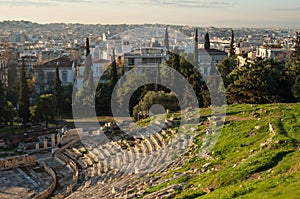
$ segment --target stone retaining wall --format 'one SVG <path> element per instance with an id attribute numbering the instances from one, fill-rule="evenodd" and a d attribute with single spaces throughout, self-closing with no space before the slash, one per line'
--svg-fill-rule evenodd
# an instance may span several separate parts
<path id="1" fill-rule="evenodd" d="M 57 178 L 55 173 L 52 168 L 48 167 L 46 163 L 42 162 L 39 163 L 52 178 L 53 180 L 50 185 L 47 189 L 41 192 L 37 195 L 34 197 L 32 198 L 35 199 L 41 199 L 48 198 L 52 193 L 55 189 L 57 182 Z"/>
<path id="2" fill-rule="evenodd" d="M 71 194 L 71 193 L 73 189 L 76 185 L 78 181 L 78 173 L 79 175 L 78 169 L 75 162 L 67 157 L 61 153 L 57 153 L 56 156 L 56 157 L 64 162 L 68 165 L 69 165 L 71 169 L 72 169 L 74 174 L 73 175 L 73 180 L 72 184 L 71 184 L 67 187 L 65 192 L 63 193 L 64 197 L 65 197 Z"/>
<path id="3" fill-rule="evenodd" d="M 6 158 L 0 159 L 0 170 L 9 169 L 23 166 L 32 165 L 36 163 L 36 156 L 31 156 L 25 155 L 23 156 L 19 156 Z"/>

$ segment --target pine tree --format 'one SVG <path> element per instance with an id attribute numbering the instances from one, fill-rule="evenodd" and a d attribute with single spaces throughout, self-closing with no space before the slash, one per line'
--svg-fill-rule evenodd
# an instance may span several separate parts
<path id="1" fill-rule="evenodd" d="M 25 63 L 23 58 L 20 74 L 20 82 L 19 99 L 19 117 L 22 118 L 23 125 L 24 124 L 28 122 L 29 122 L 30 115 L 29 108 L 30 103 L 29 102 L 29 98 L 28 87 L 26 78 L 25 67 Z"/>
<path id="2" fill-rule="evenodd" d="M 235 52 L 234 41 L 235 40 L 234 37 L 234 32 L 231 28 L 231 34 L 232 32 L 231 38 L 230 49 L 229 56 L 231 57 L 235 56 Z"/>
<path id="3" fill-rule="evenodd" d="M 164 44 L 168 52 L 169 50 L 169 41 L 168 28 L 166 28 L 165 33 L 165 37 Z"/>
<path id="4" fill-rule="evenodd" d="M 54 86 L 55 84 L 54 90 L 54 94 L 56 102 L 56 109 L 57 115 L 61 115 L 62 111 L 63 98 L 62 91 L 63 93 L 61 82 L 59 75 L 59 67 L 57 64 L 56 68 L 56 72 Z"/>
<path id="5" fill-rule="evenodd" d="M 206 33 L 205 36 L 205 40 L 204 47 L 206 50 L 210 49 L 210 42 L 209 33 Z"/>

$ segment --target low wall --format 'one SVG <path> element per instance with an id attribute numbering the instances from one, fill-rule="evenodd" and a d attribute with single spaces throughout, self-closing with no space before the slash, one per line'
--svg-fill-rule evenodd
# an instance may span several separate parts
<path id="1" fill-rule="evenodd" d="M 0 159 L 0 170 L 15 168 L 23 166 L 34 165 L 36 162 L 36 156 L 22 155 L 24 156 L 18 156 L 6 158 Z"/>
<path id="2" fill-rule="evenodd" d="M 52 168 L 51 168 L 43 162 L 38 163 L 44 168 L 47 173 L 51 176 L 53 180 L 49 187 L 45 190 L 41 192 L 37 195 L 32 198 L 35 199 L 44 199 L 48 197 L 49 197 L 50 193 L 51 195 L 55 189 L 57 182 L 57 178 L 55 173 Z"/>
<path id="3" fill-rule="evenodd" d="M 75 162 L 67 157 L 61 153 L 57 153 L 56 156 L 56 157 L 64 162 L 68 165 L 69 165 L 71 169 L 72 169 L 74 174 L 73 175 L 73 182 L 68 186 L 67 187 L 65 192 L 63 193 L 64 197 L 65 197 L 71 194 L 73 189 L 76 185 L 78 181 L 78 173 L 79 175 L 78 169 Z"/>

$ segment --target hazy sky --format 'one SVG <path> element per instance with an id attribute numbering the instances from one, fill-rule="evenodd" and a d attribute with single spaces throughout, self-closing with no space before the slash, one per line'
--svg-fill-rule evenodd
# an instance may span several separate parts
<path id="1" fill-rule="evenodd" d="M 127 0 L 48 0 L 0 0 L 0 20 L 29 20 L 40 23 L 59 22 L 84 23 L 96 24 L 145 23 L 181 24 L 185 25 L 210 26 L 239 27 L 300 27 L 300 0 Z"/>

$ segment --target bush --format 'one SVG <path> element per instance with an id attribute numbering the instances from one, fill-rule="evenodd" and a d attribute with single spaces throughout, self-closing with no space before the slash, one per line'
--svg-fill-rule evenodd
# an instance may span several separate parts
<path id="1" fill-rule="evenodd" d="M 144 112 L 143 117 L 145 117 L 149 116 L 149 110 L 153 105 L 157 104 L 162 105 L 167 111 L 167 109 L 172 112 L 180 110 L 180 108 L 178 100 L 173 92 L 169 93 L 165 93 L 164 91 L 154 92 L 156 91 L 149 91 L 138 104 L 138 105 L 135 106 L 133 111 L 133 115 L 136 120 L 138 119 L 138 115 L 141 111 L 143 114 Z"/>

